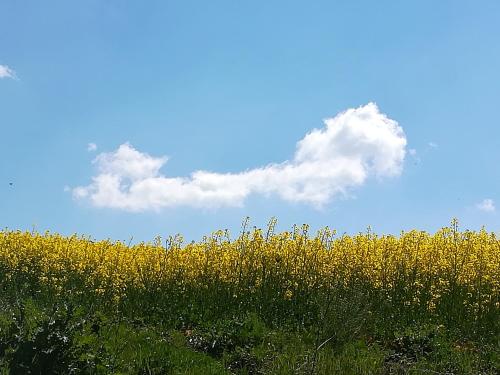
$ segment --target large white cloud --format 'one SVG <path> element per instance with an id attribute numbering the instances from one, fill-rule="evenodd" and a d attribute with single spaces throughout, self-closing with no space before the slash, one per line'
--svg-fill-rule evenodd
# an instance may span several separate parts
<path id="1" fill-rule="evenodd" d="M 0 79 L 3 78 L 10 78 L 14 79 L 16 78 L 16 74 L 15 73 L 12 69 L 7 66 L 3 65 L 0 65 Z"/>
<path id="2" fill-rule="evenodd" d="M 406 151 L 406 137 L 398 123 L 380 112 L 376 104 L 370 103 L 355 109 L 350 109 L 324 121 L 324 128 L 313 130 L 297 143 L 294 157 L 290 160 L 237 173 L 218 173 L 199 170 L 194 172 L 188 177 L 168 177 L 159 171 L 167 161 L 166 157 L 154 157 L 136 150 L 130 143 L 123 144 L 114 152 L 100 154 L 93 160 L 98 172 L 89 185 L 73 188 L 73 196 L 77 199 L 86 199 L 94 206 L 122 209 L 132 211 L 157 210 L 167 207 L 180 206 L 207 207 L 242 206 L 249 195 L 256 194 L 267 196 L 276 196 L 286 201 L 310 204 L 316 207 L 321 207 L 337 197 L 344 196 L 353 188 L 363 185 L 369 177 L 383 178 L 401 175 Z"/>

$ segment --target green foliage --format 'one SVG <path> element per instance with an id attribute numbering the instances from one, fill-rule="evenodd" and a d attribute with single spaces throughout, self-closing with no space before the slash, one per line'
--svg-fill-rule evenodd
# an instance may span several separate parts
<path id="1" fill-rule="evenodd" d="M 226 374 L 222 364 L 201 353 L 191 350 L 185 345 L 152 327 L 136 326 L 125 321 L 115 320 L 98 312 L 91 315 L 64 305 L 48 309 L 34 305 L 32 299 L 20 304 L 15 314 L 9 315 L 3 313 L 0 317 L 0 333 L 1 365 L 4 372 L 11 374 L 164 374 Z"/>

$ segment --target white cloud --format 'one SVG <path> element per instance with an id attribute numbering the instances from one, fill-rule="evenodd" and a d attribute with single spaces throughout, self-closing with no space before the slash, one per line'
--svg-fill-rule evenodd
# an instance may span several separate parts
<path id="1" fill-rule="evenodd" d="M 414 165 L 419 165 L 417 164 L 421 163 L 421 160 L 416 149 L 412 148 L 408 150 L 408 153 L 413 161 Z"/>
<path id="2" fill-rule="evenodd" d="M 90 152 L 96 151 L 97 150 L 97 146 L 96 144 L 91 142 L 92 143 L 88 143 L 87 147 L 87 151 Z"/>
<path id="3" fill-rule="evenodd" d="M 428 146 L 432 148 L 438 148 L 438 145 L 434 142 L 430 141 L 432 142 L 428 142 Z"/>
<path id="4" fill-rule="evenodd" d="M 482 211 L 487 212 L 495 212 L 496 210 L 494 203 L 495 202 L 491 199 L 484 199 L 483 201 L 477 204 L 476 203 L 476 208 Z"/>
<path id="5" fill-rule="evenodd" d="M 324 128 L 313 130 L 297 143 L 294 159 L 236 173 L 218 173 L 200 170 L 191 173 L 189 177 L 168 177 L 159 171 L 167 161 L 166 157 L 154 157 L 139 151 L 126 142 L 113 152 L 100 154 L 92 161 L 97 167 L 98 172 L 89 185 L 73 188 L 73 196 L 77 199 L 87 199 L 93 206 L 122 209 L 132 211 L 157 210 L 167 207 L 180 206 L 205 207 L 242 206 L 250 194 L 273 195 L 290 202 L 302 202 L 319 208 L 339 196 L 346 196 L 350 189 L 363 185 L 369 177 L 381 178 L 401 175 L 407 141 L 402 128 L 393 120 L 382 114 L 373 102 L 355 109 L 350 109 L 324 121 Z"/>
<path id="6" fill-rule="evenodd" d="M 0 79 L 5 78 L 9 78 L 16 79 L 16 75 L 14 71 L 12 69 L 5 65 L 0 65 Z"/>

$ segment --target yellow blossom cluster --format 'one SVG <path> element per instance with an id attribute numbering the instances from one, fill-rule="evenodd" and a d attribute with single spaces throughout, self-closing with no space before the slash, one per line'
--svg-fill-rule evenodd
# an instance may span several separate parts
<path id="1" fill-rule="evenodd" d="M 431 311 L 441 296 L 465 285 L 471 304 L 498 303 L 500 291 L 500 240 L 495 234 L 484 231 L 459 231 L 455 223 L 432 234 L 421 231 L 402 232 L 399 236 L 374 234 L 370 231 L 356 235 L 338 235 L 327 227 L 313 236 L 308 235 L 308 226 L 295 227 L 293 231 L 274 234 L 272 230 L 245 232 L 235 240 L 230 240 L 226 232 L 219 231 L 197 243 L 182 244 L 179 238 L 169 242 L 167 247 L 159 238 L 153 243 L 142 243 L 131 246 L 121 242 L 97 241 L 75 235 L 68 237 L 48 233 L 42 234 L 17 231 L 0 231 L 0 273 L 4 283 L 14 283 L 28 280 L 51 288 L 62 293 L 69 288 L 110 294 L 118 301 L 131 288 L 148 291 L 161 289 L 169 286 L 207 288 L 211 285 L 226 285 L 234 294 L 253 293 L 266 287 L 281 291 L 283 299 L 288 301 L 309 290 L 326 290 L 350 283 L 354 279 L 364 281 L 379 291 L 393 291 L 399 288 L 405 293 L 406 303 L 425 303 Z"/>

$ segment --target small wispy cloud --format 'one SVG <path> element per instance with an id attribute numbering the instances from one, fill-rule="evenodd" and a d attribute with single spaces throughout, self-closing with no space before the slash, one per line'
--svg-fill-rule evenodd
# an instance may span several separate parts
<path id="1" fill-rule="evenodd" d="M 0 79 L 7 78 L 15 79 L 17 78 L 15 72 L 9 67 L 5 65 L 0 65 Z"/>
<path id="2" fill-rule="evenodd" d="M 495 212 L 496 210 L 496 208 L 493 200 L 491 199 L 484 199 L 483 201 L 477 204 L 476 203 L 476 208 L 482 211 L 487 212 Z"/>
<path id="3" fill-rule="evenodd" d="M 192 172 L 188 177 L 169 177 L 159 172 L 167 161 L 167 157 L 155 157 L 137 150 L 128 143 L 120 145 L 116 151 L 99 154 L 93 161 L 98 171 L 89 185 L 76 187 L 72 191 L 74 199 L 85 199 L 95 206 L 135 211 L 156 210 L 167 207 L 184 206 L 211 208 L 226 206 L 242 206 L 249 195 L 256 194 L 267 196 L 273 195 L 285 201 L 305 203 L 320 208 L 339 196 L 347 196 L 351 189 L 362 186 L 371 176 L 379 179 L 401 175 L 403 169 L 407 141 L 402 128 L 394 121 L 381 112 L 373 102 L 358 108 L 349 109 L 332 118 L 324 119 L 324 128 L 312 130 L 297 143 L 293 159 L 236 173 L 218 173 L 200 170 Z"/>
<path id="4" fill-rule="evenodd" d="M 90 152 L 96 151 L 97 150 L 97 146 L 96 144 L 91 142 L 92 143 L 88 143 L 87 147 L 87 151 Z"/>
<path id="5" fill-rule="evenodd" d="M 438 145 L 434 142 L 430 141 L 432 142 L 428 142 L 428 146 L 432 148 L 438 148 Z"/>
<path id="6" fill-rule="evenodd" d="M 410 157 L 413 162 L 414 165 L 417 165 L 421 163 L 421 159 L 419 155 L 418 154 L 417 150 L 413 148 L 412 148 L 408 150 L 408 153 Z"/>

